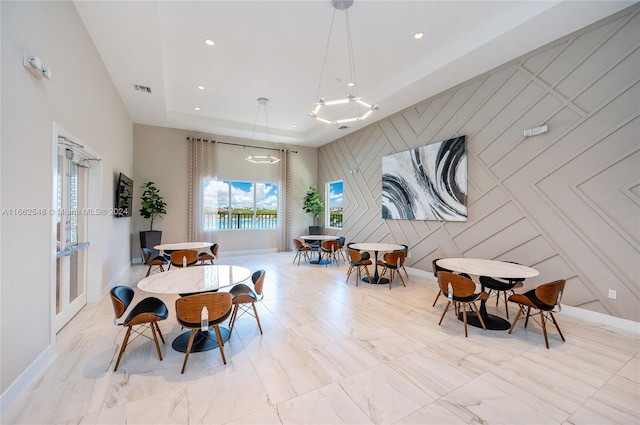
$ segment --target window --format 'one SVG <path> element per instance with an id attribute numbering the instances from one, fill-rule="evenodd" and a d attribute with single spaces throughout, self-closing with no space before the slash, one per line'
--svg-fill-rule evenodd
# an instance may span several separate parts
<path id="1" fill-rule="evenodd" d="M 205 230 L 252 229 L 274 229 L 278 227 L 277 218 L 278 192 L 278 185 L 272 183 L 252 182 L 206 179 L 203 186 L 204 224 Z"/>
<path id="2" fill-rule="evenodd" d="M 329 228 L 334 228 L 341 229 L 343 221 L 343 181 L 336 181 L 327 183 L 326 194 L 325 198 L 327 201 L 327 207 L 325 211 L 326 216 L 324 221 L 327 223 Z"/>

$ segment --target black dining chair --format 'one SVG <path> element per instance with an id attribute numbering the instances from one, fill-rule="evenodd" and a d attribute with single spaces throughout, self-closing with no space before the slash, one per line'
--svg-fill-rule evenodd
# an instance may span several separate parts
<path id="1" fill-rule="evenodd" d="M 122 322 L 118 322 L 130 305 L 134 297 L 134 290 L 126 286 L 117 286 L 111 289 L 110 294 L 115 315 L 114 325 L 119 326 L 123 326 L 127 328 L 115 366 L 113 371 L 117 371 L 122 356 L 127 346 L 130 343 L 129 339 L 132 332 L 149 339 L 152 339 L 143 333 L 145 329 L 151 329 L 155 345 L 159 359 L 162 361 L 162 356 L 156 335 L 159 335 L 163 343 L 165 342 L 157 322 L 167 319 L 168 315 L 168 310 L 164 302 L 155 297 L 149 297 L 142 300 L 136 304 L 127 316 Z"/>

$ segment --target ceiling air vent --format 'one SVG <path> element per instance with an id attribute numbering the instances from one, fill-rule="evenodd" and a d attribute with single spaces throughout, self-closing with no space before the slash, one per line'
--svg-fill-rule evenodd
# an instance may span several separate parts
<path id="1" fill-rule="evenodd" d="M 138 91 L 147 93 L 151 93 L 151 88 L 149 87 L 137 84 L 134 84 L 134 87 L 136 91 Z"/>

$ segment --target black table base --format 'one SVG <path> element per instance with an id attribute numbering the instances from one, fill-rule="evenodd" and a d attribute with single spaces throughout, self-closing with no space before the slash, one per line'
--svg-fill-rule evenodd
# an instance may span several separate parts
<path id="1" fill-rule="evenodd" d="M 191 353 L 211 350 L 218 347 L 218 344 L 216 339 L 215 330 L 211 329 L 208 331 L 204 331 L 198 330 L 196 333 L 191 350 Z M 183 333 L 174 339 L 172 343 L 173 349 L 179 352 L 186 353 L 191 330 Z M 229 329 L 223 327 L 219 327 L 223 342 L 228 342 L 230 335 Z"/>
<path id="2" fill-rule="evenodd" d="M 370 278 L 366 277 L 362 278 L 362 281 L 367 283 L 374 284 L 387 284 L 389 283 L 389 279 L 381 277 L 376 277 L 374 274 L 374 276 Z"/>
<path id="3" fill-rule="evenodd" d="M 485 325 L 488 330 L 508 330 L 511 326 L 510 322 L 498 316 L 487 314 L 482 316 Z M 476 313 L 471 311 L 467 311 L 467 323 L 472 326 L 482 328 L 480 321 Z M 463 321 L 463 313 L 461 312 L 458 317 L 460 321 Z"/>

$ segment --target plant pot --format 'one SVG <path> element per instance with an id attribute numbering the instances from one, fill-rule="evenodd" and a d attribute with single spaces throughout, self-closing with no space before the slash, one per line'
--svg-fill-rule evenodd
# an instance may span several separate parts
<path id="1" fill-rule="evenodd" d="M 157 245 L 161 244 L 162 231 L 139 231 L 140 239 L 140 244 L 141 248 L 149 248 L 151 251 L 151 259 L 159 255 L 159 251 L 155 250 L 153 247 Z"/>
<path id="2" fill-rule="evenodd" d="M 309 235 L 318 235 L 322 234 L 320 226 L 309 226 Z"/>

